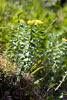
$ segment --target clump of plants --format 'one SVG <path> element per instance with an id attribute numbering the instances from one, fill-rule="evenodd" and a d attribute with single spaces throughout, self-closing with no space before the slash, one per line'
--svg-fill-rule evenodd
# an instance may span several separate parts
<path id="1" fill-rule="evenodd" d="M 19 69 L 15 67 L 12 63 L 5 58 L 5 56 L 1 55 L 0 56 L 0 88 L 1 86 L 0 91 L 0 99 L 5 100 L 3 99 L 8 100 L 19 100 L 17 99 L 22 100 L 20 99 L 29 100 L 37 100 L 37 98 L 40 98 L 40 100 L 41 100 L 40 92 L 40 89 L 34 86 L 34 80 L 33 75 L 32 75 L 28 73 L 22 73 L 21 78 L 18 77 L 19 73 L 18 75 L 19 72 Z"/>
<path id="2" fill-rule="evenodd" d="M 25 100 L 29 98 L 29 100 L 35 99 L 33 100 L 42 100 L 42 98 L 46 100 L 60 100 L 64 99 L 66 100 L 67 96 L 67 91 L 66 87 L 67 79 L 67 34 L 67 17 L 66 13 L 67 11 L 67 7 L 65 6 L 62 8 L 61 9 L 58 3 L 58 7 L 56 4 L 51 7 L 49 12 L 49 7 L 46 8 L 46 1 L 44 5 L 43 6 L 44 1 L 40 0 L 36 1 L 37 0 L 29 0 L 25 1 L 25 0 L 12 1 L 0 0 L 1 4 L 0 12 L 0 27 L 0 51 L 1 55 L 0 60 L 0 67 L 1 65 L 0 72 L 1 76 L 0 74 L 2 80 L 4 85 L 5 84 L 4 89 L 1 83 L 0 87 L 1 85 L 3 89 L 1 95 L 12 100 L 19 100 L 23 99 Z M 4 53 L 6 58 L 3 58 L 2 54 Z M 11 90 L 14 89 L 14 91 Z"/>

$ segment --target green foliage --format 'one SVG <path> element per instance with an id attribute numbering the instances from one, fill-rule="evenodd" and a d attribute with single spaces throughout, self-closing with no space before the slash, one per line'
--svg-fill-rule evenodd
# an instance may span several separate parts
<path id="1" fill-rule="evenodd" d="M 48 100 L 53 100 L 55 97 L 56 99 L 59 100 L 60 100 L 59 97 L 62 97 L 63 99 L 62 93 L 63 95 L 62 84 L 62 83 L 65 84 L 66 83 L 67 79 L 67 75 L 64 73 L 67 73 L 67 15 L 66 16 L 67 10 L 67 6 L 60 8 L 59 3 L 58 6 L 57 6 L 56 2 L 55 5 L 52 9 L 51 7 L 49 12 L 49 8 L 50 7 L 46 8 L 46 2 L 43 6 L 44 1 L 38 0 L 20 0 L 16 1 L 6 0 L 0 0 L 0 46 L 1 48 L 3 44 L 4 45 L 4 49 L 1 49 L 0 52 L 4 52 L 10 60 L 14 63 L 15 63 L 16 67 L 20 68 L 20 74 L 23 72 L 29 72 L 29 73 L 34 75 L 35 81 L 34 85 L 35 84 L 39 84 L 41 90 L 43 86 L 44 83 L 44 88 L 46 85 L 46 91 L 42 96 Z M 61 94 L 57 95 L 57 92 L 56 94 L 55 90 L 61 91 Z M 51 94 L 51 96 L 49 96 L 49 92 L 53 93 L 51 92 L 54 90 L 55 94 Z M 36 23 L 36 20 L 43 22 L 44 23 Z M 59 85 L 59 81 L 61 81 L 60 83 Z M 56 96 L 58 97 L 58 99 L 56 98 Z M 49 2 L 48 2 L 49 4 L 51 3 Z M 30 23 L 27 22 L 30 21 Z M 35 23 L 32 22 L 35 21 Z M 65 38 L 66 40 L 64 40 Z M 34 24 L 31 24 L 32 23 Z"/>

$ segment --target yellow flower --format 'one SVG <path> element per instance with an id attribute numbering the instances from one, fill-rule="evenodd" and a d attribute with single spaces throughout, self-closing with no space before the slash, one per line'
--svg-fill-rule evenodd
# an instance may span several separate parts
<path id="1" fill-rule="evenodd" d="M 24 23 L 24 20 L 20 20 L 20 23 Z"/>
<path id="2" fill-rule="evenodd" d="M 35 20 L 35 22 L 34 20 L 35 24 L 42 24 L 44 23 L 40 20 Z"/>
<path id="3" fill-rule="evenodd" d="M 40 20 L 31 20 L 26 22 L 31 25 L 34 24 L 42 24 L 44 23 Z"/>
<path id="4" fill-rule="evenodd" d="M 27 23 L 31 25 L 34 24 L 34 20 L 31 21 L 32 20 L 27 21 Z"/>
<path id="5" fill-rule="evenodd" d="M 63 38 L 62 39 L 63 42 L 67 42 L 67 39 Z"/>

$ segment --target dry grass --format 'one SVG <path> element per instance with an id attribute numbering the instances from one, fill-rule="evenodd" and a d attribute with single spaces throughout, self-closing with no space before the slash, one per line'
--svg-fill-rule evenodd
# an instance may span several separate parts
<path id="1" fill-rule="evenodd" d="M 19 68 L 15 68 L 17 67 L 13 64 L 7 59 L 6 59 L 4 55 L 0 55 L 0 73 L 2 73 L 2 72 L 6 75 L 10 75 L 8 76 L 15 74 L 15 75 L 19 72 L 18 69 Z"/>

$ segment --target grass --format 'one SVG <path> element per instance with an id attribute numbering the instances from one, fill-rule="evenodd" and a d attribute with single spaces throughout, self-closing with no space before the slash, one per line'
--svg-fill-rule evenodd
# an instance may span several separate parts
<path id="1" fill-rule="evenodd" d="M 10 1 L 4 0 L 0 0 L 0 54 L 1 52 L 0 59 L 0 75 L 2 80 L 1 83 L 2 83 L 3 80 L 3 86 L 5 83 L 5 86 L 3 90 L 1 90 L 2 94 L 1 92 L 0 94 L 3 98 L 0 98 L 1 99 L 3 99 L 7 90 L 8 87 L 8 89 L 9 94 L 8 95 L 8 100 L 11 95 L 11 100 L 23 100 L 21 99 L 27 100 L 29 97 L 29 100 L 39 100 L 37 99 L 44 100 L 66 100 L 67 96 L 67 88 L 66 90 L 67 84 L 66 86 L 67 80 L 67 51 L 67 13 L 67 4 L 65 4 L 61 9 L 61 6 L 56 2 L 54 6 L 49 7 L 50 2 L 46 4 L 46 2 L 44 5 L 44 1 L 40 0 L 26 0 L 14 1 L 8 0 Z M 14 92 L 13 93 L 12 88 L 14 88 Z M 21 96 L 21 92 L 22 90 L 22 94 Z M 7 81 L 8 79 L 8 83 Z M 15 97 L 14 95 L 15 93 Z"/>

